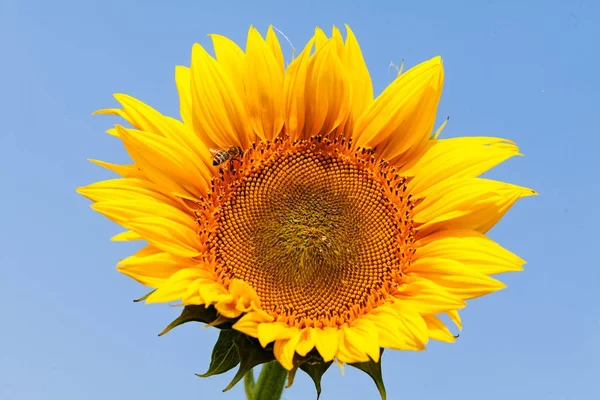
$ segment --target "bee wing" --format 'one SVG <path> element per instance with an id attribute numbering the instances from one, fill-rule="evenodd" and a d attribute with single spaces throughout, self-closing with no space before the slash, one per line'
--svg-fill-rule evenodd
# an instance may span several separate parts
<path id="1" fill-rule="evenodd" d="M 216 154 L 220 153 L 222 151 L 219 149 L 210 148 L 209 150 L 211 154 L 215 155 Z"/>

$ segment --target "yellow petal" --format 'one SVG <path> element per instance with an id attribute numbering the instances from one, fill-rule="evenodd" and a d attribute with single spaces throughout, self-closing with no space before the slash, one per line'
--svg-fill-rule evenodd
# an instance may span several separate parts
<path id="1" fill-rule="evenodd" d="M 425 237 L 414 244 L 418 249 L 415 258 L 432 258 L 453 260 L 461 263 L 481 273 L 488 275 L 521 270 L 525 261 L 479 232 L 468 230 L 444 230 Z"/>
<path id="2" fill-rule="evenodd" d="M 365 62 L 359 45 L 354 34 L 348 25 L 345 25 L 347 32 L 344 55 L 342 61 L 345 69 L 348 73 L 351 84 L 351 103 L 350 121 L 357 121 L 364 111 L 373 101 L 373 89 L 369 72 Z"/>
<path id="3" fill-rule="evenodd" d="M 306 356 L 315 346 L 315 341 L 316 339 L 313 333 L 314 329 L 312 328 L 306 328 L 301 331 L 298 343 L 296 347 L 296 352 L 302 356 Z"/>
<path id="4" fill-rule="evenodd" d="M 446 313 L 452 321 L 456 326 L 458 330 L 462 330 L 462 322 L 458 311 L 456 310 L 451 310 L 453 311 L 449 311 Z"/>
<path id="5" fill-rule="evenodd" d="M 153 201 L 179 208 L 180 203 L 173 198 L 159 191 L 157 186 L 147 180 L 136 178 L 120 178 L 97 182 L 77 189 L 78 193 L 86 197 L 94 202 L 105 201 L 138 200 Z"/>
<path id="6" fill-rule="evenodd" d="M 336 54 L 337 54 L 341 61 L 344 57 L 345 48 L 344 50 L 344 42 L 343 38 L 339 29 L 334 25 L 332 28 L 332 34 L 331 38 L 335 45 Z"/>
<path id="7" fill-rule="evenodd" d="M 288 67 L 284 77 L 284 122 L 286 129 L 286 133 L 294 140 L 301 137 L 304 127 L 304 121 L 306 112 L 305 105 L 305 95 L 306 75 L 310 59 L 310 55 L 315 39 L 311 39 L 297 58 Z"/>
<path id="8" fill-rule="evenodd" d="M 124 110 L 120 109 L 116 109 L 110 108 L 112 109 L 103 109 L 97 110 L 92 113 L 92 115 L 109 115 L 118 116 L 124 119 L 130 124 L 133 126 L 136 126 L 136 121 L 129 116 Z M 119 137 L 115 133 L 106 131 L 110 134 Z"/>
<path id="9" fill-rule="evenodd" d="M 347 339 L 348 326 L 343 326 L 341 330 L 338 330 L 339 350 L 338 348 L 337 358 L 340 362 L 344 363 L 348 363 L 363 362 L 369 361 L 369 357 L 363 349 L 355 347 L 352 342 Z"/>
<path id="10" fill-rule="evenodd" d="M 238 299 L 236 306 L 239 311 L 247 312 L 254 308 L 260 307 L 260 300 L 257 294 L 248 283 L 240 279 L 232 279 L 228 289 L 231 294 Z"/>
<path id="11" fill-rule="evenodd" d="M 258 326 L 258 338 L 261 345 L 265 347 L 270 343 L 276 340 L 281 339 L 289 339 L 295 335 L 299 332 L 298 328 L 288 326 L 287 324 L 280 322 L 274 322 L 270 323 L 263 323 Z"/>
<path id="12" fill-rule="evenodd" d="M 307 77 L 305 90 L 306 108 L 304 133 L 305 137 L 320 135 L 327 135 L 347 120 L 350 110 L 350 82 L 335 49 L 335 42 L 330 40 L 312 56 L 307 72 Z"/>
<path id="13" fill-rule="evenodd" d="M 123 110 L 119 109 L 110 108 L 108 109 L 100 109 L 93 112 L 92 115 L 110 115 L 119 116 L 123 115 Z"/>
<path id="14" fill-rule="evenodd" d="M 194 163 L 193 168 L 201 174 L 205 181 L 209 182 L 213 177 L 214 172 L 212 163 L 213 161 L 213 156 L 208 146 L 200 140 L 200 138 L 194 133 L 191 125 L 186 125 L 170 117 L 165 117 L 165 124 L 168 128 L 167 133 L 167 137 L 184 149 L 186 156 L 194 159 L 190 160 Z"/>
<path id="15" fill-rule="evenodd" d="M 273 351 L 274 355 L 276 359 L 285 369 L 289 370 L 293 369 L 293 359 L 295 352 L 296 347 L 298 343 L 300 337 L 300 333 L 296 332 L 291 338 L 287 339 L 279 339 L 275 341 Z"/>
<path id="16" fill-rule="evenodd" d="M 450 293 L 444 288 L 428 280 L 417 277 L 410 276 L 406 278 L 409 283 L 404 289 L 394 294 L 395 301 L 394 304 L 396 307 L 400 305 L 404 308 L 422 315 L 425 314 L 437 314 L 451 310 L 462 308 L 465 306 L 465 302 L 455 295 Z"/>
<path id="17" fill-rule="evenodd" d="M 401 324 L 398 328 L 399 333 L 410 339 L 407 341 L 413 347 L 406 350 L 424 350 L 429 339 L 428 328 L 421 314 L 417 312 L 412 311 L 412 306 L 407 306 L 403 300 L 398 301 L 394 301 L 391 305 L 396 311 L 398 313 Z"/>
<path id="18" fill-rule="evenodd" d="M 443 78 L 443 69 L 440 57 L 436 57 L 413 68 L 401 75 L 379 95 L 364 112 L 356 123 L 353 134 L 358 146 L 378 147 L 378 153 L 386 159 L 390 160 L 406 153 L 411 154 L 428 140 L 435 118 L 435 114 L 441 91 L 441 82 Z"/>
<path id="19" fill-rule="evenodd" d="M 413 261 L 407 270 L 409 276 L 416 276 L 427 279 L 442 287 L 448 292 L 462 299 L 470 299 L 482 296 L 502 289 L 506 287 L 503 283 L 459 262 L 450 259 L 442 258 L 421 258 Z M 448 309 L 435 312 L 449 311 Z"/>
<path id="20" fill-rule="evenodd" d="M 398 313 L 394 308 L 387 304 L 378 307 L 372 310 L 364 317 L 373 323 L 378 335 L 379 346 L 383 348 L 389 348 L 399 350 L 422 350 L 425 344 L 419 338 L 425 336 L 415 334 L 410 328 L 410 324 L 403 323 L 403 316 Z"/>
<path id="21" fill-rule="evenodd" d="M 209 272 L 199 268 L 186 268 L 178 271 L 161 284 L 162 285 L 146 299 L 146 303 L 170 302 L 181 299 L 193 282 L 197 280 L 210 281 L 213 277 Z"/>
<path id="22" fill-rule="evenodd" d="M 215 303 L 215 307 L 220 315 L 226 318 L 230 318 L 231 319 L 236 318 L 242 314 L 242 311 L 239 310 L 238 303 L 238 298 L 232 294 L 225 292 L 227 293 L 219 294 L 210 301 Z M 207 297 L 208 293 L 199 293 L 204 300 Z"/>
<path id="23" fill-rule="evenodd" d="M 183 66 L 177 66 L 175 70 L 175 78 L 180 104 L 180 115 L 183 122 L 191 127 L 193 126 L 192 109 L 191 73 L 190 68 Z"/>
<path id="24" fill-rule="evenodd" d="M 181 304 L 185 306 L 186 305 L 205 305 L 203 298 L 200 294 L 200 289 L 206 284 L 204 280 L 195 280 L 190 283 L 185 291 L 181 296 Z"/>
<path id="25" fill-rule="evenodd" d="M 112 237 L 110 241 L 132 241 L 143 240 L 143 238 L 138 234 L 132 231 L 128 230 L 128 231 L 123 232 Z"/>
<path id="26" fill-rule="evenodd" d="M 280 43 L 273 29 L 272 24 L 268 29 L 266 37 L 266 43 L 270 48 L 279 66 L 280 71 L 284 71 L 284 58 L 280 44 Z"/>
<path id="27" fill-rule="evenodd" d="M 196 169 L 201 172 L 204 177 L 210 180 L 210 167 L 212 163 L 212 158 L 209 149 L 191 130 L 191 126 L 186 126 L 179 121 L 167 116 L 164 116 L 157 111 L 140 101 L 130 96 L 122 94 L 115 94 L 115 98 L 122 104 L 124 110 L 135 122 L 135 127 L 142 131 L 154 133 L 160 136 L 164 137 L 177 144 L 180 148 L 185 150 L 185 154 L 189 156 Z M 117 126 L 117 133 L 121 136 L 120 131 Z"/>
<path id="28" fill-rule="evenodd" d="M 373 322 L 364 318 L 360 318 L 355 320 L 347 330 L 345 330 L 345 339 L 355 348 L 363 350 L 374 362 L 379 362 L 380 353 L 380 349 L 377 331 Z"/>
<path id="29" fill-rule="evenodd" d="M 319 50 L 326 44 L 328 40 L 327 36 L 321 28 L 317 27 L 316 26 L 314 35 L 315 45 L 315 51 Z"/>
<path id="30" fill-rule="evenodd" d="M 136 199 L 103 201 L 95 203 L 91 207 L 96 211 L 104 215 L 115 222 L 123 226 L 128 227 L 128 222 L 135 219 L 155 216 L 170 220 L 191 230 L 193 230 L 196 226 L 194 219 L 188 214 L 178 209 L 167 204 L 160 203 L 152 198 L 147 198 L 140 196 Z"/>
<path id="31" fill-rule="evenodd" d="M 325 362 L 332 361 L 337 353 L 339 344 L 338 330 L 336 328 L 328 327 L 322 328 L 316 328 L 312 330 L 315 342 L 315 346 Z"/>
<path id="32" fill-rule="evenodd" d="M 105 131 L 105 132 L 110 135 L 117 138 L 121 138 L 120 137 L 116 129 L 112 128 L 110 128 Z"/>
<path id="33" fill-rule="evenodd" d="M 279 134 L 283 126 L 283 83 L 284 77 L 283 70 L 277 61 L 273 53 L 256 29 L 251 27 L 248 36 L 246 49 L 245 80 L 246 102 L 248 114 L 248 122 L 257 136 L 271 140 Z"/>
<path id="34" fill-rule="evenodd" d="M 175 221 L 169 219 L 158 217 L 145 217 L 143 218 L 137 218 L 127 222 L 127 227 L 139 234 L 151 244 L 165 251 L 181 257 L 195 257 L 199 255 L 197 233 L 192 229 Z"/>
<path id="35" fill-rule="evenodd" d="M 93 159 L 87 159 L 91 162 L 104 168 L 108 169 L 125 178 L 141 178 L 144 176 L 139 167 L 135 164 L 121 165 L 115 164 Z"/>
<path id="36" fill-rule="evenodd" d="M 220 300 L 227 296 L 231 297 L 223 285 L 215 282 L 215 283 L 206 284 L 202 285 L 199 289 L 199 297 L 203 300 L 204 304 L 213 304 L 219 313 L 227 317 L 226 312 L 222 312 L 223 310 L 220 304 L 218 304 Z M 233 317 L 237 317 L 240 313 L 236 313 Z M 226 309 L 230 310 L 231 306 Z"/>
<path id="37" fill-rule="evenodd" d="M 257 310 L 245 314 L 231 327 L 249 336 L 254 337 L 258 337 L 258 326 L 263 323 L 269 323 L 273 321 L 273 318 L 261 310 Z"/>
<path id="38" fill-rule="evenodd" d="M 503 139 L 493 138 L 455 138 L 435 141 L 423 155 L 416 164 L 402 174 L 414 177 L 409 184 L 412 195 L 418 197 L 421 191 L 446 179 L 474 178 L 499 164 L 516 155 L 520 155 L 518 147 L 511 142 Z"/>
<path id="39" fill-rule="evenodd" d="M 177 257 L 171 254 L 164 252 L 157 248 L 152 246 L 146 246 L 135 254 L 120 261 L 117 266 L 117 270 L 143 284 L 154 288 L 158 287 L 166 280 L 179 270 L 186 268 L 194 267 L 194 263 L 189 259 Z"/>
<path id="40" fill-rule="evenodd" d="M 166 130 L 164 126 L 163 115 L 151 107 L 135 98 L 125 94 L 120 94 L 118 93 L 113 96 L 123 107 L 123 111 L 129 118 L 128 120 L 132 121 L 132 125 L 139 130 L 150 132 L 163 136 L 164 136 Z"/>
<path id="41" fill-rule="evenodd" d="M 227 37 L 215 34 L 211 34 L 210 36 L 212 40 L 216 58 L 217 61 L 229 78 L 232 83 L 235 87 L 237 92 L 241 99 L 243 99 L 244 93 L 244 62 L 245 56 L 243 51 L 237 44 Z"/>
<path id="42" fill-rule="evenodd" d="M 485 232 L 491 228 L 508 210 L 518 199 L 537 194 L 533 190 L 502 182 L 478 178 L 467 179 L 446 180 L 426 189 L 421 194 L 425 198 L 413 209 L 415 222 L 422 224 L 419 228 L 419 237 L 423 237 L 435 230 L 448 229 L 470 229 Z"/>
<path id="43" fill-rule="evenodd" d="M 451 343 L 455 341 L 454 335 L 450 332 L 446 326 L 440 319 L 435 316 L 431 315 L 427 315 L 422 317 L 425 320 L 429 333 L 430 338 L 440 341 Z"/>
<path id="44" fill-rule="evenodd" d="M 192 53 L 192 85 L 193 119 L 194 131 L 200 135 L 204 143 L 208 143 L 210 147 L 227 147 L 240 144 L 244 149 L 248 147 L 250 140 L 254 137 L 246 123 L 247 117 L 244 105 L 236 87 L 228 74 L 219 63 L 208 54 L 202 46 L 195 44 Z"/>
<path id="45" fill-rule="evenodd" d="M 130 124 L 134 127 L 134 121 L 130 117 L 124 110 L 120 109 L 103 109 L 95 111 L 91 115 L 110 115 L 119 116 L 126 120 Z M 116 129 L 112 128 L 108 128 L 105 132 L 113 137 L 120 138 L 120 137 Z"/>
<path id="46" fill-rule="evenodd" d="M 444 79 L 444 70 L 440 67 L 438 75 L 433 78 L 429 86 L 422 92 L 422 97 L 413 114 L 406 120 L 401 125 L 396 132 L 379 144 L 380 153 L 383 158 L 388 160 L 392 163 L 399 166 L 410 164 L 416 157 L 420 157 L 428 147 L 433 129 L 439 102 L 441 97 Z M 401 139 L 405 138 L 405 132 L 417 132 L 411 136 L 410 143 L 403 143 Z"/>
<path id="47" fill-rule="evenodd" d="M 192 200 L 196 200 L 207 193 L 209 183 L 204 175 L 204 168 L 198 164 L 198 159 L 185 148 L 172 141 L 162 137 L 145 132 L 129 130 L 117 126 L 127 151 L 135 162 L 149 179 L 174 195 Z"/>

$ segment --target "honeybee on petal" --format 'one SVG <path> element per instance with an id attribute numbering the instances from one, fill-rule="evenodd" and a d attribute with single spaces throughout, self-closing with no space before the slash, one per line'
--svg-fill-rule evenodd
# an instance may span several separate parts
<path id="1" fill-rule="evenodd" d="M 243 154 L 241 147 L 237 146 L 233 146 L 226 149 L 212 149 L 214 148 L 209 149 L 213 156 L 213 166 L 218 166 L 226 162 L 242 156 Z"/>

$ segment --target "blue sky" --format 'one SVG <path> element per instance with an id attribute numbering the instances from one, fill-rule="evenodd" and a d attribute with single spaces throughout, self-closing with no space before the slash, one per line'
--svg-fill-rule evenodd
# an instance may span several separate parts
<path id="1" fill-rule="evenodd" d="M 115 262 L 136 250 L 136 244 L 112 243 L 108 240 L 121 229 L 89 209 L 89 202 L 75 193 L 75 187 L 110 177 L 106 171 L 86 162 L 86 157 L 124 163 L 128 157 L 118 141 L 103 133 L 116 119 L 90 116 L 93 110 L 117 105 L 110 95 L 120 91 L 137 97 L 169 115 L 179 115 L 173 75 L 175 65 L 188 63 L 193 42 L 209 45 L 208 33 L 221 33 L 243 44 L 250 23 L 264 33 L 271 22 L 301 48 L 317 24 L 329 31 L 332 24 L 350 23 L 359 40 L 378 93 L 394 78 L 387 65 L 404 59 L 409 67 L 440 53 L 446 69 L 446 83 L 438 118 L 451 117 L 444 137 L 483 135 L 507 137 L 518 143 L 526 157 L 513 159 L 492 171 L 488 176 L 535 188 L 541 196 L 520 201 L 489 235 L 528 261 L 525 272 L 504 276 L 508 289 L 470 303 L 463 313 L 464 331 L 455 345 L 432 343 L 426 353 L 386 352 L 382 360 L 389 399 L 588 399 L 599 398 L 600 354 L 600 266 L 597 258 L 600 186 L 598 121 L 600 5 L 593 1 L 381 1 L 211 2 L 189 1 L 4 1 L 0 5 L 0 111 L 0 177 L 2 218 L 0 264 L 0 399 L 112 399 L 243 398 L 241 386 L 221 395 L 232 373 L 202 381 L 192 373 L 205 371 L 216 332 L 190 323 L 160 338 L 156 335 L 179 311 L 166 305 L 133 304 L 131 300 L 145 293 L 145 288 L 115 271 Z M 356 370 L 331 368 L 323 380 L 323 398 L 378 398 L 370 379 Z M 293 387 L 283 393 L 286 400 L 314 398 L 310 379 L 299 373 Z"/>

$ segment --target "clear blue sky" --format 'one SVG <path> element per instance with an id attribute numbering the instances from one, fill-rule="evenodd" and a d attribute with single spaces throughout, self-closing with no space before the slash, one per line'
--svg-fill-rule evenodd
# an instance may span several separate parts
<path id="1" fill-rule="evenodd" d="M 190 324 L 159 338 L 157 334 L 179 311 L 166 305 L 144 305 L 131 302 L 146 289 L 115 271 L 115 262 L 136 250 L 136 245 L 108 241 L 120 228 L 89 209 L 89 202 L 75 193 L 75 187 L 110 177 L 109 173 L 85 161 L 89 157 L 124 163 L 128 157 L 118 141 L 103 133 L 116 119 L 90 115 L 93 110 L 116 105 L 111 93 L 123 92 L 136 96 L 167 114 L 179 115 L 173 76 L 175 64 L 187 64 L 193 42 L 209 45 L 208 33 L 221 33 L 243 44 L 250 23 L 264 32 L 271 22 L 301 48 L 317 24 L 329 31 L 332 24 L 350 23 L 359 40 L 378 93 L 394 78 L 387 65 L 405 59 L 408 67 L 439 54 L 445 59 L 446 83 L 438 118 L 451 117 L 443 136 L 488 135 L 515 139 L 525 155 L 496 168 L 489 176 L 532 187 L 541 195 L 520 201 L 490 235 L 528 261 L 525 272 L 504 276 L 508 289 L 470 303 L 463 313 L 464 331 L 455 345 L 433 343 L 424 353 L 388 352 L 383 356 L 384 374 L 390 399 L 600 399 L 600 263 L 597 255 L 599 214 L 599 67 L 600 9 L 597 1 L 378 1 L 226 1 L 5 1 L 0 3 L 0 205 L 2 220 L 0 235 L 0 398 L 9 400 L 56 399 L 241 399 L 242 387 L 220 395 L 233 373 L 203 381 L 193 375 L 206 369 L 217 331 Z M 323 399 L 378 397 L 371 379 L 356 370 L 331 368 L 324 379 Z M 284 393 L 286 399 L 314 399 L 311 381 L 299 372 L 294 387 Z"/>

